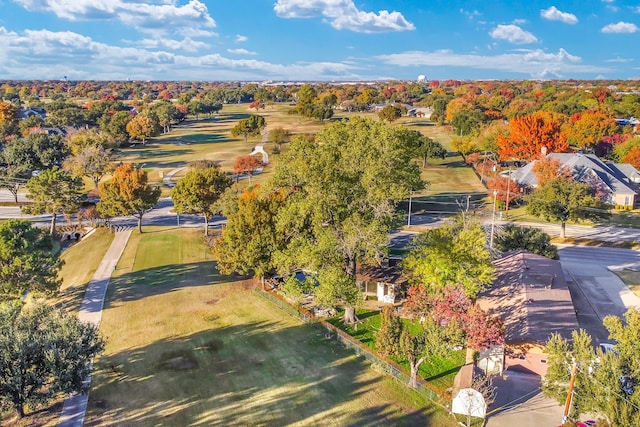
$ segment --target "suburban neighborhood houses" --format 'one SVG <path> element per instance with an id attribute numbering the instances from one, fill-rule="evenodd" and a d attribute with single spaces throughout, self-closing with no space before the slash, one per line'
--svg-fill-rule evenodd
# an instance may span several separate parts
<path id="1" fill-rule="evenodd" d="M 359 83 L 293 82 L 281 85 L 261 82 L 0 81 L 0 422 L 7 425 L 315 425 L 332 418 L 334 425 L 564 425 L 637 426 L 640 421 L 640 363 L 636 338 L 640 332 L 640 260 L 639 243 L 640 137 L 619 119 L 640 114 L 640 86 L 628 81 L 438 81 L 422 80 Z"/>
<path id="2" fill-rule="evenodd" d="M 636 203 L 640 181 L 640 173 L 631 165 L 627 163 L 616 163 L 603 161 L 593 154 L 573 153 L 550 153 L 545 158 L 558 161 L 560 168 L 568 170 L 576 181 L 586 183 L 596 190 L 599 197 L 609 205 L 633 208 Z M 531 189 L 538 186 L 538 180 L 534 171 L 536 160 L 513 172 L 510 177 L 522 187 Z"/>

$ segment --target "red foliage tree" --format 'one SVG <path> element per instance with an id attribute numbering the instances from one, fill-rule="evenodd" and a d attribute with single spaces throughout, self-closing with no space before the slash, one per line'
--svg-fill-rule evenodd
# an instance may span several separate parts
<path id="1" fill-rule="evenodd" d="M 248 155 L 244 156 L 236 157 L 233 170 L 235 174 L 248 174 L 250 183 L 251 183 L 251 178 L 253 173 L 262 166 L 262 160 L 257 156 Z"/>
<path id="2" fill-rule="evenodd" d="M 520 196 L 521 190 L 516 181 L 510 179 L 510 178 L 498 175 L 493 179 L 490 180 L 487 185 L 489 190 L 489 194 L 493 195 L 493 191 L 497 189 L 496 199 L 503 202 L 506 202 L 508 196 L 508 202 L 510 203 L 514 200 Z"/>
<path id="3" fill-rule="evenodd" d="M 480 162 L 481 158 L 481 154 L 479 153 L 470 153 L 465 157 L 465 161 L 466 163 L 471 165 L 475 165 Z"/>
<path id="4" fill-rule="evenodd" d="M 249 108 L 251 109 L 255 109 L 257 114 L 260 108 L 264 108 L 264 104 L 260 101 L 254 101 L 249 104 Z"/>
<path id="5" fill-rule="evenodd" d="M 465 325 L 465 332 L 467 339 L 467 346 L 475 350 L 488 347 L 492 345 L 500 345 L 504 343 L 505 328 L 502 319 L 498 317 L 491 316 L 476 304 L 469 308 L 466 314 Z"/>
<path id="6" fill-rule="evenodd" d="M 515 159 L 520 160 L 530 161 L 538 157 L 543 152 L 543 147 L 548 152 L 567 152 L 569 149 L 566 136 L 561 129 L 561 124 L 560 115 L 548 112 L 538 111 L 529 115 L 518 117 L 514 117 L 509 123 L 509 136 L 498 135 L 497 143 L 499 147 L 497 151 L 501 160 L 511 160 Z"/>
<path id="7" fill-rule="evenodd" d="M 471 301 L 467 296 L 463 287 L 459 285 L 447 285 L 443 290 L 442 294 L 435 295 L 431 297 L 432 315 L 435 321 L 439 324 L 447 324 L 451 322 L 455 322 L 464 326 L 466 314 L 471 305 Z"/>
<path id="8" fill-rule="evenodd" d="M 501 319 L 491 316 L 468 298 L 462 286 L 458 285 L 448 285 L 438 294 L 429 294 L 427 288 L 423 286 L 412 286 L 408 292 L 408 299 L 404 307 L 407 314 L 414 318 L 423 318 L 430 317 L 438 325 L 445 327 L 452 327 L 460 328 L 466 337 L 468 347 L 478 349 L 492 345 L 498 345 L 504 343 L 504 325 Z"/>

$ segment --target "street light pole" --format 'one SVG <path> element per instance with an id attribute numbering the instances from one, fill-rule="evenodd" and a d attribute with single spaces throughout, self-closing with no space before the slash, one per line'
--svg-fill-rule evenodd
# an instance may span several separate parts
<path id="1" fill-rule="evenodd" d="M 412 198 L 412 191 L 410 191 L 410 194 L 408 206 L 408 221 L 407 226 L 411 226 L 411 216 Z"/>
<path id="2" fill-rule="evenodd" d="M 493 207 L 492 220 L 490 238 L 490 242 L 489 246 L 491 251 L 493 248 L 494 233 L 495 225 L 495 220 L 496 206 L 496 202 L 498 191 L 499 190 L 494 190 L 493 193 L 494 198 L 493 203 Z"/>

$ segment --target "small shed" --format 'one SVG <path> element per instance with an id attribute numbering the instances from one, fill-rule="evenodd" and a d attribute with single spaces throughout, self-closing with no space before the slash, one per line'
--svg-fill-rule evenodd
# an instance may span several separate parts
<path id="1" fill-rule="evenodd" d="M 454 379 L 453 396 L 451 411 L 456 414 L 481 418 L 486 417 L 487 405 L 483 395 L 478 391 L 473 388 L 474 379 L 478 376 L 484 376 L 483 371 L 471 363 L 463 366 Z"/>
<path id="2" fill-rule="evenodd" d="M 395 266 L 390 267 L 373 267 L 361 268 L 357 274 L 357 282 L 365 297 L 374 296 L 379 301 L 386 303 L 392 304 L 406 296 L 408 281 L 401 273 L 400 267 Z"/>

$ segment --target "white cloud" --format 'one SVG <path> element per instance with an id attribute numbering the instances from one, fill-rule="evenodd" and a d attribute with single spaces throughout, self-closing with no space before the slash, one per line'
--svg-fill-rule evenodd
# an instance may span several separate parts
<path id="1" fill-rule="evenodd" d="M 578 23 L 578 18 L 573 14 L 565 12 L 558 10 L 554 5 L 546 9 L 541 10 L 540 15 L 544 18 L 548 20 L 560 21 L 569 24 L 574 24 Z"/>
<path id="2" fill-rule="evenodd" d="M 521 25 L 526 23 L 527 21 L 526 19 L 516 18 L 518 19 L 514 19 L 512 23 L 516 25 Z"/>
<path id="3" fill-rule="evenodd" d="M 605 62 L 612 63 L 625 63 L 632 62 L 635 60 L 632 58 L 627 58 L 615 57 L 617 58 L 613 58 L 605 60 Z"/>
<path id="4" fill-rule="evenodd" d="M 27 30 L 19 34 L 0 27 L 0 60 L 3 78 L 12 79 L 54 79 L 66 75 L 73 79 L 121 80 L 128 79 L 165 79 L 169 80 L 192 79 L 210 80 L 213 76 L 221 80 L 259 80 L 270 79 L 297 80 L 342 80 L 361 79 L 357 72 L 362 66 L 336 62 L 318 62 L 279 64 L 249 59 L 231 59 L 218 54 L 196 55 L 150 50 L 141 46 L 120 47 L 97 42 L 90 38 L 71 32 L 56 32 L 45 30 Z"/>
<path id="5" fill-rule="evenodd" d="M 249 37 L 238 34 L 237 33 L 235 41 L 239 43 L 244 42 L 245 42 L 249 39 L 247 38 Z"/>
<path id="6" fill-rule="evenodd" d="M 130 45 L 134 45 L 149 49 L 168 49 L 176 51 L 180 51 L 195 52 L 201 49 L 208 47 L 208 44 L 203 42 L 193 40 L 189 38 L 186 38 L 182 40 L 177 40 L 161 38 L 147 39 L 131 41 L 129 40 L 124 41 Z"/>
<path id="7" fill-rule="evenodd" d="M 505 40 L 515 44 L 522 44 L 533 43 L 538 41 L 536 37 L 533 34 L 522 29 L 516 25 L 508 24 L 510 25 L 499 25 L 495 28 L 489 33 L 492 38 L 497 39 Z"/>
<path id="8" fill-rule="evenodd" d="M 602 28 L 601 31 L 603 33 L 634 33 L 640 30 L 636 24 L 623 22 L 609 24 Z"/>
<path id="9" fill-rule="evenodd" d="M 465 9 L 460 9 L 460 12 L 468 17 L 468 19 L 472 20 L 477 17 L 481 16 L 482 14 L 476 10 L 471 11 L 463 10 Z"/>
<path id="10" fill-rule="evenodd" d="M 238 55 L 256 55 L 257 53 L 255 52 L 249 51 L 246 49 L 238 48 L 240 49 L 227 49 L 227 52 Z"/>
<path id="11" fill-rule="evenodd" d="M 597 73 L 612 72 L 609 68 L 582 64 L 581 58 L 570 54 L 565 49 L 559 49 L 557 53 L 549 53 L 536 49 L 513 53 L 495 55 L 463 54 L 455 53 L 449 50 L 429 51 L 412 51 L 375 57 L 387 64 L 400 67 L 431 67 L 442 66 L 471 68 L 523 74 L 536 78 L 544 78 L 553 74 L 557 77 L 571 75 L 578 73 Z"/>
<path id="12" fill-rule="evenodd" d="M 373 12 L 365 12 L 358 9 L 352 0 L 278 0 L 274 7 L 277 16 L 284 18 L 307 18 L 322 17 L 328 20 L 333 27 L 339 30 L 343 29 L 363 33 L 380 33 L 385 32 L 414 30 L 415 26 L 406 20 L 400 12 L 394 11 L 380 10 L 377 14 Z"/>
<path id="13" fill-rule="evenodd" d="M 185 35 L 212 35 L 207 31 L 203 33 L 203 29 L 215 27 L 215 22 L 209 14 L 206 4 L 198 0 L 191 0 L 186 4 L 177 6 L 175 0 L 157 0 L 148 2 L 133 0 L 13 0 L 26 9 L 32 11 L 41 11 L 53 13 L 60 18 L 72 21 L 103 20 L 111 20 L 116 19 L 125 24 L 142 31 L 153 33 L 160 33 L 173 32 Z"/>

